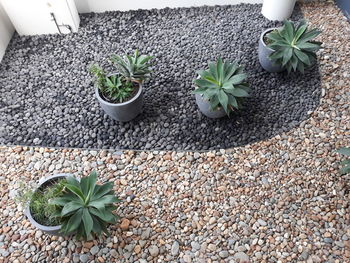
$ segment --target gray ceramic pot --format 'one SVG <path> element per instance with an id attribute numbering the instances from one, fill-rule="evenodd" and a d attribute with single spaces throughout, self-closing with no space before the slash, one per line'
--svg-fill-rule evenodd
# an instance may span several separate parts
<path id="1" fill-rule="evenodd" d="M 95 89 L 95 94 L 102 108 L 108 116 L 117 121 L 126 122 L 130 121 L 133 119 L 142 112 L 143 100 L 143 89 L 141 84 L 137 94 L 130 100 L 126 102 L 122 103 L 110 103 L 104 100 L 100 95 L 99 91 L 97 87 Z"/>
<path id="2" fill-rule="evenodd" d="M 196 102 L 201 112 L 206 116 L 210 118 L 221 118 L 225 116 L 227 116 L 223 108 L 221 107 L 214 111 L 211 109 L 210 104 L 207 100 L 204 99 L 202 95 L 198 94 L 195 94 Z"/>
<path id="3" fill-rule="evenodd" d="M 50 235 L 61 236 L 64 234 L 60 233 L 61 226 L 46 226 L 42 225 L 36 221 L 35 220 L 32 215 L 30 210 L 29 205 L 28 205 L 25 212 L 26 215 L 31 224 L 43 232 Z M 70 176 L 70 174 L 58 174 L 53 176 L 43 179 L 45 180 L 42 180 L 38 187 L 38 189 L 40 189 L 60 179 Z"/>
<path id="4" fill-rule="evenodd" d="M 280 66 L 273 63 L 269 58 L 269 57 L 274 51 L 274 50 L 266 46 L 266 45 L 264 42 L 264 36 L 271 31 L 276 29 L 278 28 L 272 28 L 265 30 L 261 35 L 259 41 L 259 51 L 258 49 L 259 57 L 259 61 L 261 65 L 266 71 L 271 72 L 282 72 L 284 69 Z"/>

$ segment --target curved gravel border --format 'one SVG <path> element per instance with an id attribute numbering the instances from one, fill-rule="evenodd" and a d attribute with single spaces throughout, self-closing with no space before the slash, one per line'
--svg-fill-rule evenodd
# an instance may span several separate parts
<path id="1" fill-rule="evenodd" d="M 318 106 L 321 94 L 320 83 L 320 75 L 317 66 L 310 70 L 303 76 L 296 74 L 273 74 L 263 71 L 258 62 L 257 49 L 257 42 L 262 31 L 278 24 L 264 19 L 260 13 L 261 5 L 242 4 L 235 6 L 187 8 L 144 11 L 112 12 L 82 15 L 80 33 L 64 36 L 55 35 L 32 37 L 14 37 L 0 67 L 0 90 L 2 95 L 0 101 L 0 145 L 31 145 L 61 147 L 178 150 L 203 150 L 235 147 L 266 139 L 296 126 L 303 120 Z M 153 78 L 146 85 L 144 113 L 132 122 L 124 124 L 115 122 L 104 115 L 94 96 L 93 84 L 87 69 L 92 62 L 103 62 L 110 53 L 120 53 L 124 49 L 129 52 L 137 48 L 156 57 Z M 209 60 L 214 60 L 219 56 L 231 61 L 236 60 L 246 68 L 252 89 L 251 98 L 247 100 L 245 109 L 229 118 L 214 120 L 209 119 L 199 113 L 194 97 L 191 93 L 192 83 L 196 70 L 204 68 Z M 301 12 L 296 12 L 295 19 L 301 17 Z"/>

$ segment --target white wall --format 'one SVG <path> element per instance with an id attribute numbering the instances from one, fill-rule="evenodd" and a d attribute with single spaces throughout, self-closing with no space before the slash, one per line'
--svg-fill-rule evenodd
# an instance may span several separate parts
<path id="1" fill-rule="evenodd" d="M 10 21 L 1 4 L 0 2 L 0 62 L 5 52 L 7 46 L 14 32 L 14 28 Z"/>
<path id="2" fill-rule="evenodd" d="M 119 10 L 124 11 L 128 10 L 143 9 L 159 8 L 172 7 L 185 7 L 207 5 L 226 5 L 243 3 L 262 3 L 264 0 L 75 0 L 77 8 L 79 13 L 95 12 L 99 12 Z"/>
<path id="3" fill-rule="evenodd" d="M 11 21 L 19 35 L 26 35 L 45 34 L 58 33 L 57 27 L 52 19 L 50 13 L 54 13 L 56 19 L 58 24 L 63 24 L 70 25 L 73 31 L 77 31 L 79 24 L 79 17 L 74 4 L 74 0 L 4 0 L 0 0 Z M 62 33 L 69 33 L 70 31 L 64 27 L 60 27 Z"/>

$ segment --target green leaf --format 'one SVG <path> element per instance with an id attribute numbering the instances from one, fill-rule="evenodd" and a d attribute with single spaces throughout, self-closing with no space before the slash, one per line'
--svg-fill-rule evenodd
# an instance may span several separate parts
<path id="1" fill-rule="evenodd" d="M 285 50 L 284 53 L 283 57 L 282 66 L 284 66 L 288 63 L 291 58 L 293 54 L 293 49 L 291 48 L 289 48 Z"/>
<path id="2" fill-rule="evenodd" d="M 70 233 L 76 230 L 79 226 L 82 220 L 83 209 L 81 208 L 72 216 L 70 218 L 67 223 L 67 228 L 65 232 L 68 233 Z"/>
<path id="3" fill-rule="evenodd" d="M 77 196 L 84 202 L 85 202 L 85 199 L 84 195 L 81 190 L 79 186 L 79 188 L 73 185 L 67 184 L 66 187 L 73 193 Z"/>
<path id="4" fill-rule="evenodd" d="M 247 91 L 243 89 L 239 88 L 234 88 L 230 94 L 234 95 L 236 97 L 248 97 L 249 95 Z"/>
<path id="5" fill-rule="evenodd" d="M 217 74 L 220 84 L 222 84 L 224 77 L 224 75 L 223 62 L 221 58 L 219 58 L 217 64 Z"/>
<path id="6" fill-rule="evenodd" d="M 215 111 L 219 105 L 220 103 L 218 98 L 216 95 L 211 97 L 209 103 L 210 101 L 211 110 Z"/>
<path id="7" fill-rule="evenodd" d="M 98 217 L 102 220 L 106 222 L 110 222 L 113 221 L 114 217 L 114 214 L 108 211 L 104 208 L 103 209 L 99 209 L 91 208 L 90 206 L 89 210 L 91 213 L 92 214 Z"/>
<path id="8" fill-rule="evenodd" d="M 83 207 L 83 206 L 82 202 L 80 202 L 72 201 L 68 203 L 64 205 L 64 206 L 61 212 L 61 216 L 63 217 Z"/>
<path id="9" fill-rule="evenodd" d="M 296 43 L 304 32 L 305 32 L 308 26 L 305 24 L 299 26 L 295 35 L 293 39 L 293 42 Z"/>
<path id="10" fill-rule="evenodd" d="M 203 79 L 197 79 L 193 82 L 199 87 L 215 88 L 219 87 L 217 85 L 207 80 Z"/>
<path id="11" fill-rule="evenodd" d="M 94 191 L 96 185 L 97 179 L 97 175 L 96 171 L 92 171 L 90 175 L 88 177 L 88 194 L 86 198 L 86 202 L 89 202 L 92 195 Z"/>
<path id="12" fill-rule="evenodd" d="M 298 63 L 297 68 L 303 75 L 305 71 L 304 68 L 305 70 L 305 68 L 303 63 Z"/>
<path id="13" fill-rule="evenodd" d="M 316 51 L 320 49 L 320 45 L 319 44 L 307 42 L 308 43 L 303 43 L 297 44 L 298 48 L 301 49 L 305 49 L 309 51 Z"/>
<path id="14" fill-rule="evenodd" d="M 349 156 L 350 156 L 350 147 L 344 147 L 339 149 L 338 148 L 337 152 L 344 155 Z"/>
<path id="15" fill-rule="evenodd" d="M 83 194 L 86 196 L 88 193 L 89 188 L 88 183 L 88 177 L 84 177 L 82 178 L 81 179 L 80 184 Z"/>
<path id="16" fill-rule="evenodd" d="M 93 227 L 93 221 L 88 209 L 86 208 L 84 208 L 83 213 L 82 219 L 84 224 L 85 234 L 86 236 L 90 235 L 90 233 Z"/>
<path id="17" fill-rule="evenodd" d="M 304 63 L 309 66 L 311 65 L 310 61 L 308 56 L 301 51 L 300 51 L 296 49 L 294 49 L 294 51 L 297 57 Z"/>
<path id="18" fill-rule="evenodd" d="M 227 114 L 228 112 L 228 97 L 226 93 L 222 90 L 220 90 L 218 97 L 219 101 L 221 105 L 224 109 Z"/>
<path id="19" fill-rule="evenodd" d="M 293 54 L 293 55 L 290 62 L 291 62 L 291 65 L 294 71 L 296 71 L 298 63 L 298 60 L 295 54 Z"/>
<path id="20" fill-rule="evenodd" d="M 276 30 L 271 31 L 270 33 L 266 34 L 266 36 L 269 40 L 273 41 L 277 41 L 281 40 L 281 37 L 278 31 Z"/>
<path id="21" fill-rule="evenodd" d="M 346 174 L 350 173 L 350 166 L 345 166 L 347 167 L 344 167 L 340 170 L 341 174 Z"/>
<path id="22" fill-rule="evenodd" d="M 66 179 L 68 184 L 75 186 L 78 188 L 80 188 L 80 184 L 79 182 L 76 178 L 72 176 L 68 176 Z"/>
<path id="23" fill-rule="evenodd" d="M 92 201 L 96 200 L 110 192 L 113 188 L 113 184 L 112 182 L 108 182 L 101 186 L 96 185 L 95 191 L 91 199 L 91 201 Z"/>
<path id="24" fill-rule="evenodd" d="M 276 51 L 274 52 L 269 56 L 270 60 L 275 61 L 279 59 L 283 58 L 284 52 L 282 51 Z"/>
<path id="25" fill-rule="evenodd" d="M 299 45 L 300 42 L 300 44 L 302 43 L 306 43 L 306 42 L 311 40 L 318 36 L 318 35 L 322 32 L 316 29 L 314 29 L 310 30 L 311 31 L 305 33 L 299 40 L 297 44 Z"/>
<path id="26" fill-rule="evenodd" d="M 102 230 L 100 223 L 95 217 L 96 216 L 92 216 L 93 224 L 93 226 L 92 231 L 98 234 L 99 235 L 101 234 Z"/>
<path id="27" fill-rule="evenodd" d="M 284 34 L 285 37 L 288 42 L 291 43 L 293 39 L 294 33 L 294 26 L 290 21 L 286 20 L 285 19 L 284 24 L 283 31 L 287 34 Z"/>
<path id="28" fill-rule="evenodd" d="M 206 91 L 207 91 L 208 88 L 198 88 L 193 91 L 191 92 L 194 94 L 202 94 Z"/>
<path id="29" fill-rule="evenodd" d="M 228 81 L 232 76 L 238 68 L 238 64 L 236 63 L 232 63 L 234 64 L 227 63 L 225 61 L 225 69 L 224 76 L 225 74 L 224 82 Z"/>
<path id="30" fill-rule="evenodd" d="M 210 62 L 209 65 L 209 70 L 211 74 L 214 78 L 218 80 L 219 79 L 218 77 L 216 64 L 214 62 Z"/>
<path id="31" fill-rule="evenodd" d="M 234 96 L 230 95 L 228 95 L 229 100 L 229 104 L 233 106 L 234 108 L 239 109 L 239 106 L 237 100 Z"/>
<path id="32" fill-rule="evenodd" d="M 247 77 L 247 75 L 245 74 L 239 74 L 235 75 L 228 80 L 234 85 L 237 85 L 242 83 Z"/>
<path id="33" fill-rule="evenodd" d="M 78 240 L 83 237 L 84 237 L 84 228 L 83 224 L 80 224 L 77 230 L 76 235 L 76 239 Z"/>
<path id="34" fill-rule="evenodd" d="M 67 203 L 72 201 L 72 199 L 68 197 L 58 197 L 50 200 L 50 204 L 61 206 L 65 206 Z M 79 198 L 78 200 L 80 200 Z"/>

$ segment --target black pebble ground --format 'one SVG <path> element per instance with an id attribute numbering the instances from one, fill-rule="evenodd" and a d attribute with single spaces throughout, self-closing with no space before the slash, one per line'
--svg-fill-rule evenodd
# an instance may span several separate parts
<path id="1" fill-rule="evenodd" d="M 257 50 L 259 36 L 264 29 L 280 25 L 276 22 L 270 22 L 260 14 L 261 5 L 240 4 L 235 6 L 208 7 L 134 11 L 126 12 L 108 12 L 100 14 L 81 14 L 81 26 L 78 33 L 67 35 L 51 35 L 27 37 L 14 36 L 0 65 L 0 145 L 20 145 L 64 147 L 152 150 L 203 150 L 235 147 L 266 139 L 297 126 L 300 122 L 308 117 L 308 112 L 315 110 L 319 103 L 321 94 L 319 68 L 315 66 L 304 74 L 272 74 L 264 71 L 259 65 Z M 143 53 L 155 56 L 152 79 L 145 83 L 145 96 L 144 113 L 130 123 L 118 123 L 106 116 L 95 99 L 92 78 L 87 69 L 94 61 L 114 71 L 107 59 L 113 53 L 133 52 L 137 48 Z M 199 112 L 194 97 L 191 93 L 193 89 L 192 79 L 196 77 L 196 71 L 206 67 L 208 61 L 216 60 L 219 56 L 228 61 L 238 61 L 247 71 L 252 92 L 242 111 L 234 114 L 229 118 L 214 120 L 208 119 Z M 292 19 L 296 20 L 303 17 L 299 9 Z"/>

